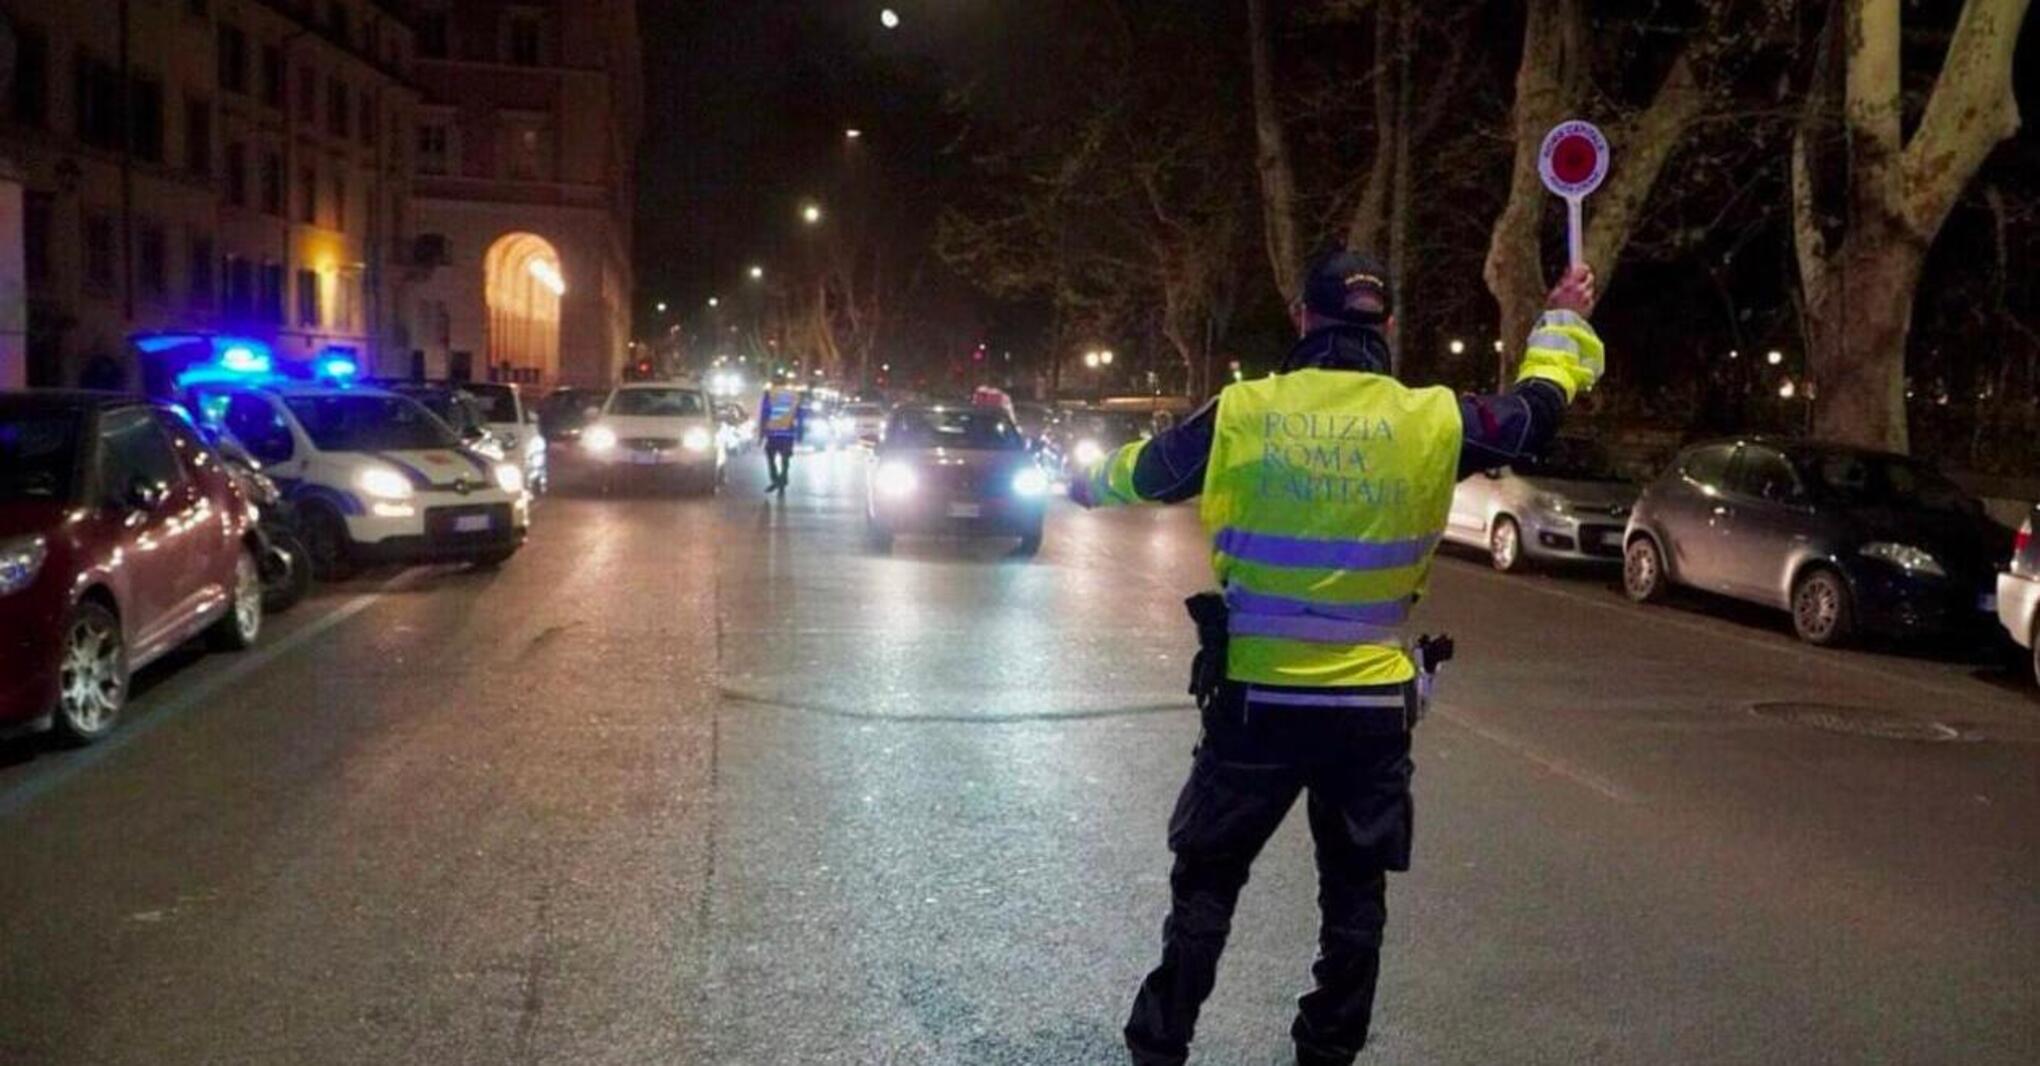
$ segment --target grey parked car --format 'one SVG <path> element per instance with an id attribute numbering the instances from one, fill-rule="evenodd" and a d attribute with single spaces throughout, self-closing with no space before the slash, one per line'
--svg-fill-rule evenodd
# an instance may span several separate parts
<path id="1" fill-rule="evenodd" d="M 1623 558 L 1623 537 L 1629 514 L 1640 492 L 1637 486 L 1615 472 L 1604 451 L 1593 441 L 1569 438 L 1556 441 L 1545 457 L 1524 466 L 1489 471 L 1461 482 L 1456 489 L 1445 539 L 1487 551 L 1496 570 L 1517 571 L 1528 560 L 1615 562 Z"/>
<path id="2" fill-rule="evenodd" d="M 2036 506 L 2018 533 L 2010 568 L 1997 579 L 1999 620 L 2016 642 L 2031 651 L 2035 679 L 2040 682 L 2040 537 L 2036 537 L 2036 527 L 2040 527 L 2040 506 Z"/>
<path id="3" fill-rule="evenodd" d="M 1898 455 L 1823 444 L 1753 438 L 1704 444 L 1685 450 L 1640 499 L 1627 532 L 1624 578 L 1629 596 L 1642 603 L 1661 598 L 1675 583 L 1790 611 L 1796 634 L 1813 645 L 1838 646 L 1864 630 L 1890 635 L 1984 633 L 1997 605 L 1993 581 L 2010 555 L 2012 533 L 1989 519 L 1981 504 L 1924 462 Z"/>

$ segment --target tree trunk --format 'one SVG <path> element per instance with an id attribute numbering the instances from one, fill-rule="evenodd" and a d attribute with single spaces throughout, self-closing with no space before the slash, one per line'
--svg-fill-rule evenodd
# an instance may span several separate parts
<path id="1" fill-rule="evenodd" d="M 1288 151 L 1287 140 L 1274 89 L 1269 21 L 1266 0 L 1248 0 L 1254 112 L 1257 147 L 1256 164 L 1261 186 L 1264 229 L 1268 255 L 1278 289 L 1288 303 L 1298 297 L 1302 254 L 1297 228 L 1296 182 Z"/>
<path id="2" fill-rule="evenodd" d="M 1494 225 L 1483 273 L 1488 289 L 1497 302 L 1504 350 L 1498 358 L 1497 379 L 1506 384 L 1544 295 L 1539 229 L 1546 194 L 1538 168 L 1538 151 L 1543 136 L 1568 108 L 1575 95 L 1567 91 L 1565 77 L 1567 22 L 1578 17 L 1573 0 L 1530 0 L 1526 14 L 1522 59 L 1517 74 L 1511 120 L 1515 152 L 1508 199 Z"/>
<path id="3" fill-rule="evenodd" d="M 1908 450 L 1905 402 L 1905 358 L 1915 291 L 1926 249 L 1900 235 L 1882 235 L 1860 230 L 1843 248 L 1829 275 L 1831 282 L 1807 304 L 1808 364 L 1815 395 L 1813 434 L 1820 439 L 1898 452 Z"/>
<path id="4" fill-rule="evenodd" d="M 1417 16 L 1411 3 L 1397 3 L 1396 36 L 1397 43 L 1396 92 L 1394 114 L 1396 153 L 1390 197 L 1391 205 L 1388 221 L 1388 268 L 1394 284 L 1392 315 L 1401 316 L 1403 309 L 1412 306 L 1412 276 L 1407 268 L 1413 210 L 1412 203 L 1412 157 L 1414 150 L 1412 121 L 1414 24 Z M 1400 378 L 1406 371 L 1405 348 L 1401 330 L 1390 330 L 1391 374 Z"/>

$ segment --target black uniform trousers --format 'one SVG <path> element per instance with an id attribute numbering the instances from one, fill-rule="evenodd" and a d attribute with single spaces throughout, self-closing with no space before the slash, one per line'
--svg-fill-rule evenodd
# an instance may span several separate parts
<path id="1" fill-rule="evenodd" d="M 1408 870 L 1412 830 L 1410 737 L 1407 718 L 1398 710 L 1254 705 L 1249 715 L 1243 688 L 1229 683 L 1204 713 L 1204 733 L 1170 822 L 1172 906 L 1163 926 L 1163 961 L 1142 983 L 1124 1033 L 1138 1066 L 1175 1066 L 1185 1062 L 1201 1006 L 1212 990 L 1237 902 L 1253 861 L 1304 792 L 1318 867 L 1321 926 L 1314 989 L 1302 997 L 1292 1031 L 1303 1066 L 1343 1066 L 1353 1061 L 1368 1037 L 1386 915 L 1386 870 Z"/>
<path id="2" fill-rule="evenodd" d="M 790 436 L 767 435 L 764 450 L 768 468 L 769 482 L 772 487 L 783 488 L 789 484 L 791 462 L 795 449 L 795 438 Z"/>

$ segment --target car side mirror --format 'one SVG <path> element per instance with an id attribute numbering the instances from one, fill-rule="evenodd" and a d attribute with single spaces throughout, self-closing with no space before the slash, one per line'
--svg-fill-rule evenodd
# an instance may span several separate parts
<path id="1" fill-rule="evenodd" d="M 540 422 L 540 417 L 538 411 L 534 409 L 529 409 L 524 412 L 523 420 L 525 424 L 537 426 Z"/>
<path id="2" fill-rule="evenodd" d="M 581 412 L 584 418 L 592 420 L 598 418 L 601 414 L 601 407 L 592 405 L 583 408 Z"/>
<path id="3" fill-rule="evenodd" d="M 124 495 L 125 502 L 133 510 L 141 512 L 153 512 L 161 508 L 167 499 L 168 494 L 165 486 L 141 477 L 136 477 L 130 483 Z"/>

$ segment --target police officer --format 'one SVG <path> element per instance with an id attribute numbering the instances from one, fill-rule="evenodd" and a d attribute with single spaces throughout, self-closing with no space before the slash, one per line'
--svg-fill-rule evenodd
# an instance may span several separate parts
<path id="1" fill-rule="evenodd" d="M 1566 406 L 1602 376 L 1603 346 L 1586 319 L 1596 299 L 1591 271 L 1575 267 L 1553 291 L 1529 341 L 1517 385 L 1503 395 L 1456 397 L 1447 387 L 1409 388 L 1388 375 L 1391 280 L 1370 257 L 1338 249 L 1309 266 L 1293 313 L 1302 336 L 1275 376 L 1233 385 L 1179 427 L 1119 449 L 1072 486 L 1072 499 L 1088 507 L 1198 498 L 1221 593 L 1191 601 L 1201 634 L 1199 698 L 1204 731 L 1169 825 L 1172 905 L 1163 929 L 1163 959 L 1142 984 L 1123 1033 L 1136 1065 L 1185 1063 L 1200 1007 L 1212 989 L 1236 904 L 1255 857 L 1303 792 L 1316 851 L 1322 924 L 1313 990 L 1301 998 L 1292 1031 L 1300 1066 L 1345 1066 L 1368 1039 L 1386 913 L 1386 872 L 1408 869 L 1412 836 L 1411 733 L 1428 680 L 1405 626 L 1426 582 L 1457 480 L 1540 451 L 1554 434 Z"/>
<path id="2" fill-rule="evenodd" d="M 768 467 L 769 482 L 767 491 L 783 495 L 788 486 L 793 453 L 804 429 L 805 409 L 800 393 L 791 387 L 786 374 L 780 371 L 762 395 L 758 420 L 759 430 Z"/>

